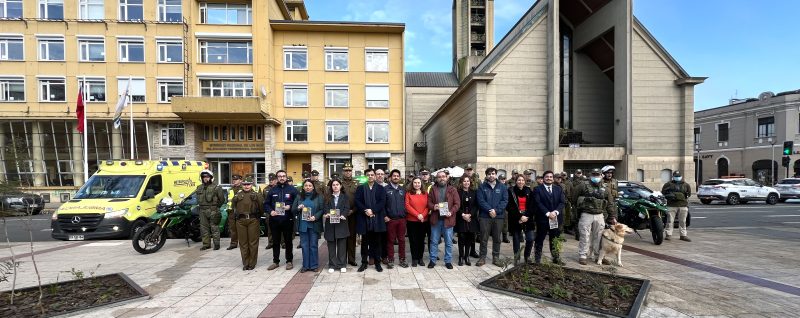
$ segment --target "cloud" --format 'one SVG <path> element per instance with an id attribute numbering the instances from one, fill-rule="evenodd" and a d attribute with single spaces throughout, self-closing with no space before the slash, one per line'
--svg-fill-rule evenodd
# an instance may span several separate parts
<path id="1" fill-rule="evenodd" d="M 405 66 L 406 68 L 415 67 L 422 65 L 423 61 L 416 52 L 416 51 L 413 46 L 407 46 L 406 49 Z"/>

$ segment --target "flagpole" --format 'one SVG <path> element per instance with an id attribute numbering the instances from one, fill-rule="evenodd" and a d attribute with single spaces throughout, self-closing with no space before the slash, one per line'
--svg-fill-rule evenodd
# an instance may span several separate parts
<path id="1" fill-rule="evenodd" d="M 84 109 L 83 124 L 83 162 L 84 170 L 84 184 L 88 182 L 89 175 L 88 166 L 88 127 L 87 127 L 88 109 L 87 104 L 84 100 L 83 105 Z M 85 75 L 83 81 L 81 85 L 80 93 L 83 94 L 83 88 L 85 85 Z"/>
<path id="2" fill-rule="evenodd" d="M 129 122 L 130 127 L 129 128 L 130 134 L 129 139 L 130 137 L 130 159 L 134 161 L 134 138 L 133 107 L 132 97 L 130 93 L 131 92 L 129 92 L 127 97 L 129 102 L 130 110 L 130 124 Z M 131 82 L 133 77 L 129 76 L 129 87 Z"/>

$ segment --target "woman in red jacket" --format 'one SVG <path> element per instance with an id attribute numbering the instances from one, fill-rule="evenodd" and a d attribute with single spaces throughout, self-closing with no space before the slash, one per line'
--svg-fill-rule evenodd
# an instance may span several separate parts
<path id="1" fill-rule="evenodd" d="M 414 177 L 406 190 L 405 201 L 407 228 L 412 259 L 412 267 L 421 266 L 425 266 L 422 259 L 424 250 L 424 238 L 430 226 L 428 222 L 428 194 L 422 186 L 422 182 L 420 178 Z"/>

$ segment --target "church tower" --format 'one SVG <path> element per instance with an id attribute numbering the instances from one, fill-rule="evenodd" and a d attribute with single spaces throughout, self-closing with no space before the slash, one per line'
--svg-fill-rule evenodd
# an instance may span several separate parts
<path id="1" fill-rule="evenodd" d="M 471 73 L 472 69 L 477 66 L 494 46 L 494 0 L 453 0 L 452 16 L 453 22 L 453 64 L 454 72 L 458 77 L 459 81 L 462 80 Z"/>

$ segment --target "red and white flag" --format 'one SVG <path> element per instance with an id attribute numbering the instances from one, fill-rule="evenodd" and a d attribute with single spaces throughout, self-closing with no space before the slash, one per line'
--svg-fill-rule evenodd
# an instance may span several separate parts
<path id="1" fill-rule="evenodd" d="M 81 85 L 79 91 L 79 95 L 78 93 L 76 112 L 77 114 L 78 124 L 77 128 L 78 132 L 83 133 L 84 131 L 85 108 L 83 97 L 83 85 Z"/>

